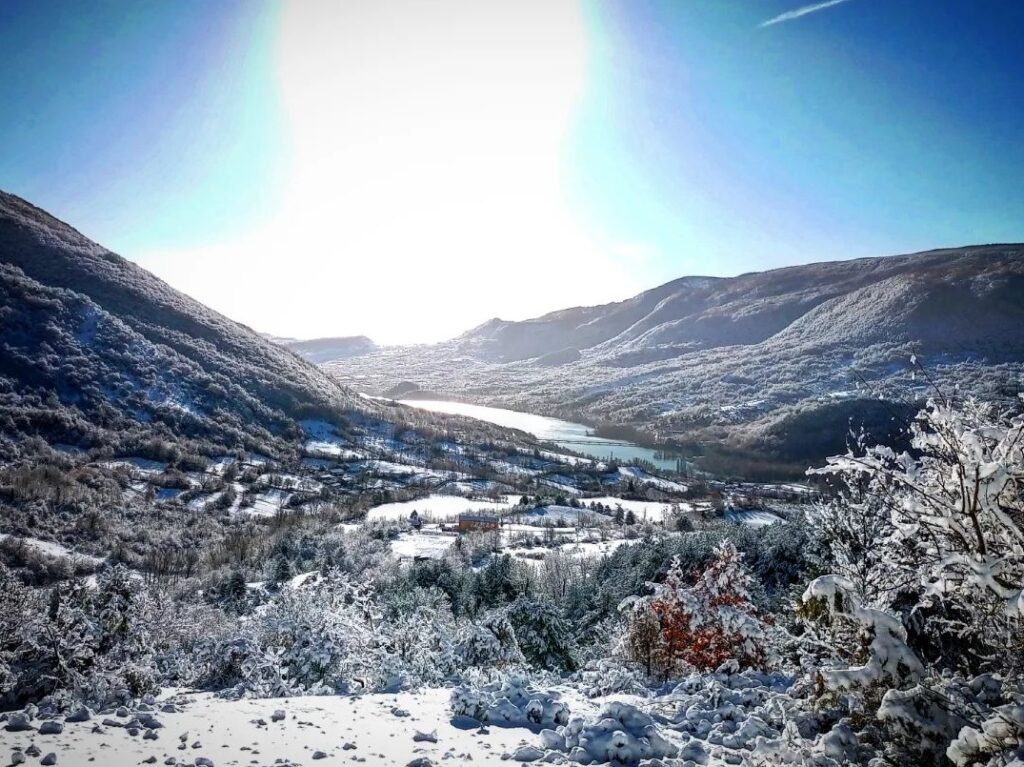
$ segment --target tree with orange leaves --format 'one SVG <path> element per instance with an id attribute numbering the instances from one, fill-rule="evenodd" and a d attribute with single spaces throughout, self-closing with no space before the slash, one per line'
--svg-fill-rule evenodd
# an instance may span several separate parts
<path id="1" fill-rule="evenodd" d="M 694 579 L 687 577 L 678 558 L 673 559 L 664 582 L 652 585 L 654 596 L 634 601 L 626 648 L 631 657 L 666 678 L 693 669 L 703 671 L 712 670 L 733 658 L 743 667 L 762 668 L 767 664 L 768 625 L 751 600 L 750 591 L 753 581 L 743 564 L 741 554 L 730 541 L 724 541 L 715 548 L 714 559 L 706 570 Z M 650 630 L 655 621 L 658 627 L 656 633 Z"/>

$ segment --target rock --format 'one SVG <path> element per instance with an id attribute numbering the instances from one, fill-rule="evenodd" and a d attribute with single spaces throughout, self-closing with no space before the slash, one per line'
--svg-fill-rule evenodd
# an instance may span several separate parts
<path id="1" fill-rule="evenodd" d="M 178 709 L 176 705 L 172 703 L 166 703 L 160 708 L 161 712 L 166 713 L 178 713 Z"/>
<path id="2" fill-rule="evenodd" d="M 143 763 L 148 764 L 155 764 L 157 760 L 156 756 L 151 756 L 144 760 L 143 759 Z"/>
<path id="3" fill-rule="evenodd" d="M 407 717 L 411 714 L 406 710 L 397 706 L 391 709 L 392 716 L 400 717 Z"/>
<path id="4" fill-rule="evenodd" d="M 164 765 L 166 765 L 169 767 L 176 765 L 176 758 L 172 757 L 169 757 L 164 761 Z"/>
<path id="5" fill-rule="evenodd" d="M 92 715 L 90 710 L 84 706 L 80 706 L 72 711 L 69 715 L 65 717 L 65 721 L 75 723 L 89 721 Z"/>
<path id="6" fill-rule="evenodd" d="M 12 732 L 28 731 L 34 729 L 31 724 L 30 717 L 28 714 L 21 712 L 15 712 L 10 714 L 7 721 L 6 730 Z"/>
<path id="7" fill-rule="evenodd" d="M 351 742 L 347 742 L 342 745 L 343 750 L 353 750 L 357 748 L 356 744 L 355 744 Z"/>
<path id="8" fill-rule="evenodd" d="M 437 743 L 436 729 L 428 733 L 416 731 L 413 736 L 413 741 L 418 742 L 424 742 Z"/>
<path id="9" fill-rule="evenodd" d="M 544 751 L 532 745 L 527 745 L 517 748 L 512 754 L 512 758 L 517 761 L 524 762 L 530 762 L 540 760 L 544 755 Z"/>
<path id="10" fill-rule="evenodd" d="M 114 727 L 124 727 L 123 723 L 113 719 L 109 718 L 105 718 L 102 722 L 103 726 Z"/>
<path id="11" fill-rule="evenodd" d="M 49 767 L 57 763 L 57 755 L 53 752 L 51 752 L 46 755 L 40 760 L 40 764 L 45 767 Z"/>
<path id="12" fill-rule="evenodd" d="M 122 718 L 128 718 L 130 715 L 128 708 L 124 706 L 119 706 L 115 711 L 115 716 Z"/>
<path id="13" fill-rule="evenodd" d="M 424 757 L 419 757 L 407 763 L 406 767 L 434 767 L 434 763 L 428 758 Z"/>
<path id="14" fill-rule="evenodd" d="M 565 737 L 557 731 L 549 729 L 545 729 L 540 732 L 540 736 L 542 744 L 546 749 L 555 749 L 559 751 L 566 751 L 566 745 Z"/>
<path id="15" fill-rule="evenodd" d="M 40 726 L 38 732 L 42 735 L 48 735 L 59 734 L 63 731 L 64 727 L 63 723 L 55 720 L 45 720 Z"/>
<path id="16" fill-rule="evenodd" d="M 282 710 L 275 710 L 270 719 L 274 722 L 283 721 L 286 717 L 286 713 Z"/>
<path id="17" fill-rule="evenodd" d="M 146 729 L 155 730 L 163 728 L 163 724 L 151 714 L 147 715 L 143 715 L 139 720 L 140 725 Z"/>
<path id="18" fill-rule="evenodd" d="M 213 762 L 209 758 L 203 757 L 197 757 L 195 760 L 195 767 L 214 767 Z"/>
<path id="19" fill-rule="evenodd" d="M 691 761 L 699 765 L 707 765 L 709 760 L 709 755 L 706 749 L 698 739 L 692 739 L 682 747 L 679 754 L 679 759 L 683 761 Z"/>
<path id="20" fill-rule="evenodd" d="M 136 707 L 136 713 L 145 713 L 152 712 L 153 708 L 151 704 L 141 703 Z"/>
<path id="21" fill-rule="evenodd" d="M 152 729 L 147 729 L 143 735 L 143 739 L 148 740 L 155 740 L 159 737 L 156 731 Z"/>
<path id="22" fill-rule="evenodd" d="M 132 726 L 127 728 L 127 731 L 130 736 L 134 737 L 138 736 L 141 731 L 139 727 Z"/>
<path id="23" fill-rule="evenodd" d="M 37 757 L 41 754 L 41 750 L 34 744 L 32 744 L 25 750 L 26 756 Z"/>
<path id="24" fill-rule="evenodd" d="M 315 760 L 323 759 L 327 757 L 327 753 L 318 750 L 313 753 L 312 758 Z"/>
<path id="25" fill-rule="evenodd" d="M 155 706 L 156 702 L 155 696 L 151 694 L 145 694 L 142 699 L 142 703 L 149 706 Z"/>
<path id="26" fill-rule="evenodd" d="M 12 766 L 21 764 L 25 762 L 26 758 L 25 754 L 19 751 L 14 751 L 12 754 L 10 763 Z"/>

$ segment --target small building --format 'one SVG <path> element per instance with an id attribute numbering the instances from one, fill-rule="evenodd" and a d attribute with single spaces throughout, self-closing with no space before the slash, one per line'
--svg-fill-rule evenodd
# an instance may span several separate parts
<path id="1" fill-rule="evenodd" d="M 500 520 L 496 515 L 474 512 L 468 512 L 458 515 L 458 528 L 460 532 L 473 531 L 488 531 L 500 529 Z"/>

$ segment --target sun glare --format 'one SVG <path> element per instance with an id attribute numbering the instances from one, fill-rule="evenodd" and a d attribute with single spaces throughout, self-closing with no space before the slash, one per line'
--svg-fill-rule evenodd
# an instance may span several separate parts
<path id="1" fill-rule="evenodd" d="M 279 89 L 289 128 L 287 180 L 278 214 L 251 234 L 198 250 L 145 255 L 147 264 L 178 287 L 261 330 L 296 336 L 367 333 L 379 342 L 419 342 L 449 337 L 495 315 L 522 319 L 563 305 L 562 285 L 574 283 L 574 298 L 603 301 L 631 294 L 639 285 L 578 229 L 563 196 L 562 143 L 585 84 L 585 38 L 580 10 L 572 4 L 452 4 L 446 9 L 419 4 L 304 2 L 285 6 L 277 49 Z M 296 308 L 271 324 L 257 307 L 270 304 Z M 235 295 L 208 295 L 211 285 L 237 285 Z M 211 279 L 210 270 L 230 271 L 225 280 Z"/>

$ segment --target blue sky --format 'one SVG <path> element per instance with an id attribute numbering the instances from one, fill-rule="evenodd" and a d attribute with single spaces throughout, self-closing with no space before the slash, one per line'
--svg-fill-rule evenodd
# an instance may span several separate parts
<path id="1" fill-rule="evenodd" d="M 29 199 L 207 303 L 261 330 L 296 336 L 365 333 L 385 342 L 428 341 L 453 335 L 494 315 L 517 319 L 570 305 L 617 299 L 685 274 L 728 275 L 797 263 L 976 243 L 1024 240 L 1024 52 L 1024 5 L 1003 0 L 856 0 L 811 4 L 781 0 L 668 0 L 661 2 L 522 3 L 515 8 L 448 0 L 429 6 L 411 2 L 287 2 L 6 0 L 0 4 L 0 147 L 0 187 Z"/>

